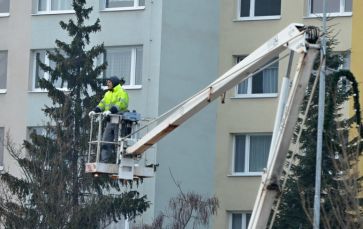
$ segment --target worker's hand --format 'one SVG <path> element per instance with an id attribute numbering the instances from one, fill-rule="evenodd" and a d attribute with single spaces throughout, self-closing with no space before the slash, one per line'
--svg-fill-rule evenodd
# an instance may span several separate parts
<path id="1" fill-rule="evenodd" d="M 111 111 L 107 110 L 108 111 L 104 111 L 103 114 L 105 116 L 107 116 L 111 114 Z"/>
<path id="2" fill-rule="evenodd" d="M 96 112 L 95 111 L 91 111 L 90 113 L 89 111 L 89 115 L 90 117 L 96 114 Z"/>

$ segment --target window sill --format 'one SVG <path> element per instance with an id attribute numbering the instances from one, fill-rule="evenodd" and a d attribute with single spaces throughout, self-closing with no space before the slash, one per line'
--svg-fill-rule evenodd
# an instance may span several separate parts
<path id="1" fill-rule="evenodd" d="M 236 95 L 233 97 L 230 98 L 232 99 L 247 99 L 264 98 L 275 98 L 279 95 L 276 93 L 273 93 L 269 94 L 252 94 L 240 95 Z"/>
<path id="2" fill-rule="evenodd" d="M 327 17 L 350 17 L 352 16 L 352 12 L 346 12 L 342 13 L 327 13 Z M 304 17 L 304 19 L 310 19 L 319 18 L 323 17 L 323 14 L 321 13 L 317 14 L 311 14 L 307 16 Z"/>
<path id="3" fill-rule="evenodd" d="M 126 85 L 122 87 L 125 89 L 128 90 L 133 90 L 142 89 L 142 85 Z"/>
<path id="4" fill-rule="evenodd" d="M 106 12 L 121 11 L 137 11 L 144 10 L 145 8 L 145 6 L 141 6 L 137 7 L 126 7 L 110 8 L 106 8 L 100 11 L 102 12 Z"/>
<path id="5" fill-rule="evenodd" d="M 9 17 L 10 15 L 10 13 L 0 13 L 0 17 Z"/>
<path id="6" fill-rule="evenodd" d="M 0 89 L 0 94 L 5 94 L 7 91 L 7 89 Z"/>
<path id="7" fill-rule="evenodd" d="M 247 173 L 236 173 L 227 175 L 227 177 L 261 177 L 263 173 L 264 172 L 249 172 L 251 173 L 245 172 Z"/>
<path id="8" fill-rule="evenodd" d="M 76 12 L 73 10 L 63 10 L 59 11 L 41 11 L 34 14 L 32 14 L 32 16 L 36 16 L 49 15 L 53 15 L 68 14 L 73 14 Z"/>
<path id="9" fill-rule="evenodd" d="M 233 22 L 249 21 L 253 21 L 270 20 L 277 20 L 281 19 L 281 16 L 260 16 L 258 17 L 240 17 L 232 21 L 235 21 Z"/>
<path id="10" fill-rule="evenodd" d="M 46 93 L 49 91 L 45 89 L 31 89 L 33 90 L 27 92 L 32 93 Z M 70 91 L 66 88 L 56 88 L 61 91 L 67 92 Z"/>
<path id="11" fill-rule="evenodd" d="M 142 89 L 142 85 L 125 85 L 121 87 L 124 89 L 127 90 L 133 90 Z M 108 89 L 107 86 L 102 86 L 101 88 L 104 90 L 107 90 Z"/>

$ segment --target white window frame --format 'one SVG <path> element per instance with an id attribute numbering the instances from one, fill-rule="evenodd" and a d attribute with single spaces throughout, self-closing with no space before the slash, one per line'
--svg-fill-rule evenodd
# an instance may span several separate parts
<path id="1" fill-rule="evenodd" d="M 333 17 L 334 16 L 352 16 L 352 12 L 344 12 L 345 10 L 345 1 L 347 0 L 340 0 L 340 7 L 339 12 L 333 12 L 331 13 L 327 12 L 327 16 Z M 307 7 L 307 16 L 310 17 L 314 18 L 317 17 L 321 17 L 324 15 L 321 13 L 312 13 L 311 10 L 312 8 L 311 4 L 311 0 L 307 0 L 308 2 Z M 322 1 L 324 0 L 319 0 Z M 328 1 L 327 2 L 328 4 Z"/>
<path id="2" fill-rule="evenodd" d="M 142 88 L 142 84 L 136 84 L 136 71 L 137 53 L 137 48 L 143 46 L 125 46 L 131 48 L 131 58 L 130 77 L 130 82 L 126 82 L 125 86 L 124 84 L 123 87 L 125 89 L 140 89 Z M 106 47 L 106 55 L 108 50 L 115 48 L 115 49 L 119 48 L 123 48 L 123 46 L 113 46 L 111 47 Z M 101 74 L 105 77 L 111 77 L 106 75 L 105 73 Z M 104 57 L 102 54 L 102 62 L 104 61 Z M 140 56 L 141 60 L 143 59 L 143 56 Z M 104 89 L 108 88 L 106 87 L 108 86 L 104 86 Z M 141 82 L 142 80 L 142 74 L 141 76 Z M 119 76 L 117 77 L 121 77 L 123 76 Z M 142 73 L 142 68 L 141 71 Z"/>
<path id="3" fill-rule="evenodd" d="M 9 8 L 9 12 L 1 13 L 0 12 L 0 17 L 8 17 L 10 14 L 10 6 Z M 7 1 L 9 1 L 9 5 L 11 4 L 10 0 Z"/>
<path id="4" fill-rule="evenodd" d="M 51 10 L 51 1 L 53 0 L 45 0 L 46 2 L 46 10 L 43 11 L 39 10 L 39 1 L 41 0 L 36 0 L 37 2 L 36 14 L 40 15 L 45 14 L 63 14 L 72 13 L 76 12 L 72 9 L 68 10 Z"/>
<path id="5" fill-rule="evenodd" d="M 247 92 L 246 94 L 242 94 L 238 93 L 238 87 L 239 83 L 235 88 L 235 94 L 233 98 L 239 98 L 237 99 L 244 98 L 273 98 L 278 96 L 278 89 L 279 73 L 277 73 L 277 86 L 276 93 L 265 93 L 253 94 L 252 91 L 252 78 L 254 77 L 250 77 L 244 81 L 247 81 Z M 236 65 L 239 61 L 237 60 L 240 58 L 244 59 L 243 58 L 247 56 L 235 56 Z M 278 69 L 279 71 L 279 68 Z"/>
<path id="6" fill-rule="evenodd" d="M 231 170 L 231 176 L 261 176 L 263 173 L 263 171 L 257 172 L 250 172 L 249 170 L 250 164 L 249 166 L 250 154 L 250 137 L 253 136 L 262 136 L 271 135 L 272 138 L 272 133 L 256 133 L 252 134 L 246 133 L 237 133 L 232 135 L 233 137 L 233 146 Z M 244 135 L 245 137 L 245 152 L 244 171 L 242 172 L 235 172 L 235 162 L 236 142 L 236 136 L 241 136 L 239 135 Z M 269 158 L 266 158 L 266 163 L 268 159 Z"/>
<path id="7" fill-rule="evenodd" d="M 281 17 L 281 8 L 280 11 L 280 15 L 268 16 L 255 16 L 255 0 L 250 0 L 250 12 L 248 17 L 242 17 L 240 12 L 241 10 L 241 0 L 237 0 L 237 20 L 240 21 L 258 20 L 273 20 L 280 19 Z"/>
<path id="8" fill-rule="evenodd" d="M 231 229 L 232 229 L 232 226 L 233 214 L 243 214 L 241 215 L 242 219 L 242 224 L 240 229 L 248 229 L 247 220 L 247 214 L 253 215 L 252 214 L 252 212 L 240 211 L 230 211 L 228 212 L 228 216 L 229 220 L 228 218 L 229 223 L 228 228 Z"/>
<path id="9" fill-rule="evenodd" d="M 140 6 L 140 0 L 132 0 L 134 1 L 134 5 L 130 7 L 106 7 L 107 1 L 108 0 L 103 0 L 104 2 L 103 9 L 104 7 L 103 11 L 122 11 L 137 10 L 141 10 L 145 9 L 145 4 L 144 6 Z M 145 3 L 146 5 L 146 0 Z"/>
<path id="10" fill-rule="evenodd" d="M 36 50 L 32 50 L 32 57 L 33 61 L 32 66 L 32 80 L 31 91 L 34 92 L 47 92 L 47 90 L 46 89 L 38 88 L 35 87 L 36 81 L 36 74 L 37 62 L 36 53 L 42 51 L 47 51 L 50 49 L 40 49 Z M 45 64 L 49 66 L 50 62 L 50 61 L 46 52 L 45 55 L 44 65 Z M 50 79 L 50 75 L 49 72 L 44 72 L 44 78 L 48 80 Z M 69 90 L 65 84 L 63 88 L 57 88 L 58 90 L 67 91 Z"/>
<path id="11" fill-rule="evenodd" d="M 0 94 L 6 93 L 7 91 L 7 86 L 6 84 L 4 89 L 1 89 L 0 87 Z M 8 53 L 9 52 L 5 51 L 0 50 L 0 53 L 5 53 L 6 55 L 7 63 L 8 61 Z M 8 73 L 7 69 L 7 65 L 6 67 L 6 73 L 5 77 L 7 78 L 7 71 Z M 6 80 L 7 82 L 7 79 Z"/>

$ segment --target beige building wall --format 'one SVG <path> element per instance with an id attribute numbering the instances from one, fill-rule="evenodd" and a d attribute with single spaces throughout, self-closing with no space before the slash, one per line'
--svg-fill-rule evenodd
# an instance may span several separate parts
<path id="1" fill-rule="evenodd" d="M 233 133 L 272 133 L 273 125 L 278 101 L 278 97 L 262 98 L 235 98 L 235 90 L 230 90 L 226 96 L 225 104 L 219 104 L 217 116 L 216 161 L 215 180 L 216 194 L 220 202 L 220 206 L 218 214 L 214 221 L 214 228 L 218 229 L 223 228 L 229 228 L 229 212 L 235 211 L 246 212 L 251 212 L 254 204 L 258 188 L 261 180 L 261 176 L 232 176 L 233 144 Z M 236 61 L 235 56 L 242 55 L 247 55 L 250 53 L 275 34 L 291 23 L 302 23 L 306 25 L 311 25 L 320 26 L 321 23 L 318 18 L 307 17 L 307 2 L 301 1 L 281 0 L 281 15 L 280 19 L 268 20 L 259 20 L 241 21 L 237 20 L 237 14 L 238 0 L 221 0 L 220 23 L 220 63 L 219 68 L 221 74 L 233 66 Z M 337 45 L 336 50 L 341 51 L 350 49 L 351 45 L 351 16 L 339 17 L 329 21 L 328 25 L 334 25 L 335 32 L 339 33 L 337 37 L 340 43 Z M 287 61 L 286 59 L 279 63 L 279 78 L 278 87 L 281 88 L 281 78 L 286 72 Z"/>
<path id="2" fill-rule="evenodd" d="M 31 13 L 31 1 L 10 1 L 10 11 L 9 15 L 0 17 L 0 51 L 7 51 L 7 77 L 6 92 L 0 94 L 0 127 L 3 127 L 5 131 L 5 136 L 8 132 L 11 136 L 11 139 L 17 144 L 23 143 L 18 139 L 25 139 L 26 135 L 26 129 L 23 127 L 26 126 L 26 116 L 18 114 L 26 114 L 26 109 L 28 90 L 28 67 L 29 59 L 30 41 L 29 39 L 31 31 Z M 4 153 L 4 169 L 18 175 L 17 166 L 8 153 Z"/>
<path id="3" fill-rule="evenodd" d="M 354 11 L 352 19 L 352 29 L 353 27 L 352 36 L 352 41 L 351 64 L 351 70 L 356 78 L 358 82 L 360 94 L 360 103 L 362 107 L 363 101 L 362 93 L 363 91 L 363 70 L 362 65 L 363 65 L 362 61 L 363 53 L 363 27 L 362 23 L 363 19 L 363 1 L 353 1 L 353 11 Z M 359 163 L 359 167 L 360 175 L 361 177 L 363 174 L 363 160 L 361 159 Z M 363 193 L 360 193 L 360 197 L 363 198 Z M 354 108 L 351 106 L 352 110 Z M 353 113 L 353 110 L 350 111 Z"/>

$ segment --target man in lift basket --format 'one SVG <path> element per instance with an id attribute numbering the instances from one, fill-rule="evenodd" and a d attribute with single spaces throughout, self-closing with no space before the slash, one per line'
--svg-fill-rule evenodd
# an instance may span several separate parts
<path id="1" fill-rule="evenodd" d="M 126 111 L 128 107 L 128 93 L 121 87 L 125 83 L 124 78 L 120 80 L 117 76 L 113 76 L 106 80 L 108 89 L 103 98 L 94 110 L 89 113 L 89 117 L 97 113 L 103 112 L 104 117 L 110 114 L 115 114 Z M 117 126 L 118 124 L 110 122 L 110 119 L 108 119 L 102 138 L 102 141 L 113 142 L 117 134 Z M 107 163 L 112 162 L 109 160 L 113 160 L 112 154 L 114 145 L 112 144 L 103 143 L 101 149 L 100 158 L 100 162 Z"/>

